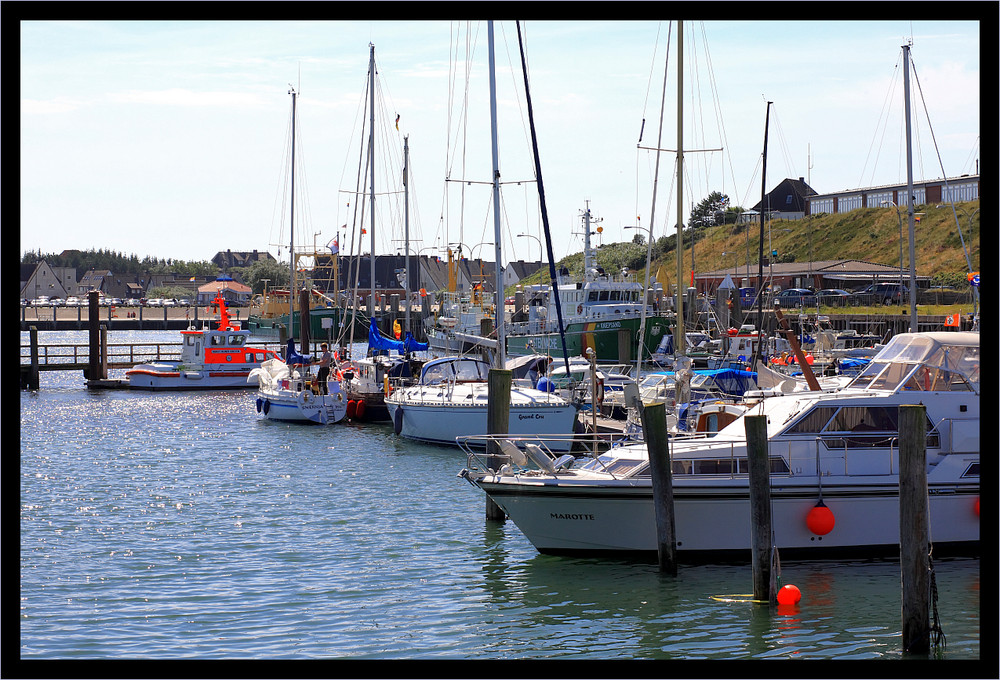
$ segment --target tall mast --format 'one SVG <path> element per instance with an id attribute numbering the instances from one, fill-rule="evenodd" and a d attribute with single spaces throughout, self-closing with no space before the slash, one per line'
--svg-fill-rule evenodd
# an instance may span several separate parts
<path id="1" fill-rule="evenodd" d="M 404 288 L 405 296 L 405 322 L 407 331 L 411 331 L 410 320 L 410 293 L 412 289 L 411 284 L 411 270 L 409 235 L 408 185 L 408 161 L 409 157 L 408 136 L 404 136 L 404 164 L 402 176 L 404 191 L 404 242 L 406 263 L 405 264 Z"/>
<path id="2" fill-rule="evenodd" d="M 758 335 L 757 350 L 753 359 L 752 367 L 756 365 L 756 361 L 763 352 L 763 299 L 764 295 L 763 282 L 763 250 L 766 206 L 765 202 L 766 194 L 766 167 L 769 121 L 769 112 L 772 102 L 767 102 L 763 155 L 762 162 L 762 180 L 759 237 L 759 246 L 757 292 L 757 331 Z"/>
<path id="3" fill-rule="evenodd" d="M 496 356 L 497 368 L 505 368 L 505 338 L 504 319 L 502 259 L 499 184 L 499 172 L 497 128 L 496 88 L 494 46 L 494 28 L 493 21 L 488 21 L 490 105 L 491 127 L 493 203 L 495 242 L 495 326 L 497 334 L 498 350 Z"/>
<path id="4" fill-rule="evenodd" d="M 683 284 L 683 133 L 683 22 L 678 20 L 678 53 L 677 114 L 677 148 L 676 161 L 677 183 L 677 204 L 676 247 L 677 251 L 676 274 L 676 290 L 675 356 L 683 356 L 685 352 L 684 295 Z"/>
<path id="5" fill-rule="evenodd" d="M 916 287 L 915 258 L 915 226 L 914 199 L 912 167 L 911 124 L 909 72 L 910 45 L 905 45 L 901 47 L 904 52 L 904 101 L 906 140 L 907 178 L 907 204 L 909 251 L 909 288 L 910 310 L 910 332 L 917 332 Z"/>
<path id="6" fill-rule="evenodd" d="M 290 264 L 289 299 L 289 317 L 288 330 L 289 338 L 294 337 L 293 328 L 293 318 L 295 295 L 295 272 L 294 235 L 295 193 L 295 147 L 296 91 L 292 87 L 289 91 L 292 97 L 291 151 L 291 175 L 290 194 L 291 198 L 290 229 L 290 246 L 289 250 Z M 300 327 L 303 320 L 300 318 Z"/>
<path id="7" fill-rule="evenodd" d="M 371 288 L 369 313 L 370 317 L 374 317 L 375 309 L 376 270 L 375 263 L 375 178 L 374 145 L 375 103 L 375 60 L 374 55 L 375 51 L 374 44 L 370 44 L 369 87 L 370 113 L 369 159 L 370 177 L 370 225 L 371 259 L 370 266 Z"/>

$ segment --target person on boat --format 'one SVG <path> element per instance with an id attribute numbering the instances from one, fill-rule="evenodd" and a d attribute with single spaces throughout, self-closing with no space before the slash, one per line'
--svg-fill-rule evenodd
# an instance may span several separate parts
<path id="1" fill-rule="evenodd" d="M 322 395 L 328 395 L 328 390 L 327 383 L 331 368 L 331 361 L 332 357 L 327 343 L 322 343 L 321 346 L 322 353 L 318 364 L 319 366 L 317 380 Z"/>

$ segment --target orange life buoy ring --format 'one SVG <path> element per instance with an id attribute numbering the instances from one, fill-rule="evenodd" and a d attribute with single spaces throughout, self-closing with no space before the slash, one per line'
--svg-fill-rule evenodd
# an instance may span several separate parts
<path id="1" fill-rule="evenodd" d="M 583 305 L 581 304 L 579 304 L 577 310 L 577 314 L 582 314 L 583 312 Z"/>
<path id="2" fill-rule="evenodd" d="M 604 398 L 605 398 L 604 381 L 603 379 L 598 379 L 596 388 L 597 390 L 596 398 L 597 406 L 599 409 L 603 406 Z"/>

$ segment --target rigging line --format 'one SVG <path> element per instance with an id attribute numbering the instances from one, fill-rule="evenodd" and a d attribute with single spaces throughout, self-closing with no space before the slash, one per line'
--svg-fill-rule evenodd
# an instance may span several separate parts
<path id="1" fill-rule="evenodd" d="M 530 148 L 531 143 L 530 136 L 524 114 L 524 106 L 521 100 L 521 93 L 517 86 L 514 67 L 510 52 L 509 41 L 503 40 L 508 61 L 509 72 L 512 85 L 512 91 L 517 102 L 521 123 L 521 130 L 526 146 Z M 505 36 L 503 24 L 500 24 L 501 33 Z M 526 27 L 525 30 L 525 43 L 527 39 L 526 36 Z M 524 68 L 527 68 L 526 63 Z"/>
<path id="2" fill-rule="evenodd" d="M 899 79 L 902 51 L 899 52 L 896 63 L 893 68 L 893 72 L 888 89 L 886 93 L 876 126 L 872 141 L 869 143 L 869 147 L 857 186 L 866 186 L 874 183 L 874 176 L 879 154 L 877 153 L 872 169 L 872 179 L 866 183 L 864 178 L 866 169 L 878 136 L 880 126 L 882 126 L 882 141 L 887 131 L 890 107 L 895 98 L 895 89 Z M 877 148 L 881 149 L 881 139 Z"/>
<path id="3" fill-rule="evenodd" d="M 650 61 L 649 73 L 647 77 L 647 85 L 642 108 L 642 119 L 644 127 L 646 117 L 645 113 L 648 105 L 648 101 L 652 85 L 652 81 L 655 71 L 659 41 L 662 27 L 662 22 L 658 22 L 656 34 L 654 41 L 653 55 Z M 639 142 L 641 142 L 642 136 L 642 130 L 640 130 Z"/>
<path id="4" fill-rule="evenodd" d="M 934 148 L 936 153 L 944 184 L 949 196 L 949 200 L 958 230 L 963 249 L 967 262 L 968 270 L 972 272 L 972 266 L 969 254 L 962 232 L 961 225 L 958 218 L 946 173 L 930 120 L 930 116 L 926 104 L 926 100 L 923 95 L 922 89 L 911 52 L 910 59 L 910 65 L 912 69 L 923 109 Z M 975 295 L 975 286 L 973 290 Z"/>
<path id="5" fill-rule="evenodd" d="M 794 177 L 795 175 L 793 164 L 789 151 L 786 138 L 783 132 L 783 127 L 777 110 L 775 110 L 775 124 L 779 145 L 786 168 L 786 177 Z M 776 105 L 774 108 L 777 109 Z"/>
<path id="6" fill-rule="evenodd" d="M 724 120 L 721 109 L 721 98 L 719 94 L 717 81 L 714 75 L 714 68 L 712 64 L 711 56 L 704 21 L 700 24 L 705 52 L 705 58 L 708 64 L 708 70 L 710 86 L 713 101 L 715 105 L 715 113 L 719 128 L 723 146 L 725 150 L 724 157 L 729 160 L 729 164 L 730 172 L 733 176 L 733 191 L 735 192 L 738 186 L 735 179 L 735 171 L 731 156 L 731 150 L 729 146 L 725 128 Z M 725 193 L 725 172 L 723 172 L 723 193 Z"/>
<path id="7" fill-rule="evenodd" d="M 655 159 L 655 165 L 650 214 L 650 232 L 647 241 L 646 259 L 642 284 L 644 297 L 649 284 L 652 254 L 652 246 L 654 238 L 653 231 L 655 224 L 655 209 L 660 160 L 660 149 L 662 145 L 663 123 L 668 74 L 669 70 L 669 49 L 671 32 L 668 27 L 667 45 L 664 60 L 664 73 L 661 93 L 660 112 L 658 125 L 657 148 Z M 641 366 L 646 326 L 646 305 L 644 300 L 640 317 L 639 342 L 637 346 L 636 379 L 638 385 Z M 676 281 L 676 288 L 678 299 L 681 294 L 680 282 Z M 682 115 L 682 107 L 679 107 L 678 115 Z M 681 319 L 677 319 L 678 324 L 684 323 Z M 680 163 L 680 157 L 676 161 Z"/>

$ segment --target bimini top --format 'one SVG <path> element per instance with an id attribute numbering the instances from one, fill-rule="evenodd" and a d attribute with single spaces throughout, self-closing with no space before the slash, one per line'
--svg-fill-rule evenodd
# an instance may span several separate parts
<path id="1" fill-rule="evenodd" d="M 974 332 L 929 332 L 925 333 L 907 333 L 894 336 L 864 370 L 849 384 L 848 388 L 891 391 L 904 390 L 947 391 L 972 391 L 980 393 L 980 335 Z"/>

